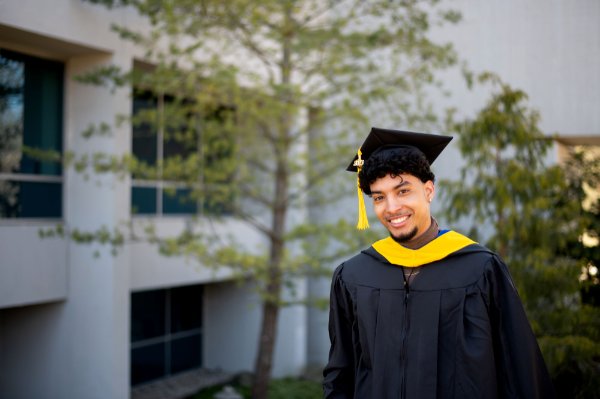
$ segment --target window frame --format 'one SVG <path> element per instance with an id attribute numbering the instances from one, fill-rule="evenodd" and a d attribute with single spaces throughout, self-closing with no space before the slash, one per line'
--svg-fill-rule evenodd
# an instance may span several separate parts
<path id="1" fill-rule="evenodd" d="M 165 149 L 167 142 L 165 135 L 165 124 L 163 123 L 165 115 L 165 105 L 170 95 L 166 93 L 153 93 L 148 90 L 134 87 L 132 95 L 132 117 L 135 117 L 135 108 L 136 95 L 149 96 L 155 100 L 158 123 L 153 134 L 155 138 L 156 154 L 154 165 L 157 169 L 158 179 L 142 179 L 131 176 L 131 190 L 130 213 L 132 217 L 137 219 L 150 218 L 183 218 L 193 216 L 203 216 L 207 214 L 216 214 L 223 216 L 230 214 L 230 210 L 226 207 L 221 211 L 207 209 L 207 204 L 204 197 L 197 198 L 193 203 L 194 211 L 192 212 L 174 210 L 170 211 L 165 211 L 165 196 L 170 196 L 176 200 L 181 197 L 167 193 L 166 190 L 190 190 L 201 189 L 206 186 L 204 179 L 204 169 L 199 171 L 197 182 L 193 184 L 185 182 L 161 179 L 163 173 L 161 161 L 165 160 Z M 154 189 L 154 212 L 141 212 L 134 210 L 134 189 Z M 197 139 L 195 151 L 204 162 L 205 157 L 203 152 L 202 133 L 196 126 Z M 134 155 L 135 125 L 132 123 L 132 155 Z"/>
<path id="2" fill-rule="evenodd" d="M 0 213 L 0 224 L 43 223 L 61 221 L 64 219 L 65 207 L 65 187 L 64 168 L 59 164 L 57 174 L 29 173 L 0 172 L 0 181 L 20 183 L 38 183 L 59 184 L 60 195 L 58 199 L 60 203 L 59 215 L 55 216 L 5 216 Z M 64 128 L 65 130 L 65 97 L 66 93 L 65 86 L 66 67 L 64 62 L 32 55 L 8 49 L 4 47 L 0 47 L 0 55 L 11 60 L 22 62 L 25 68 L 25 63 L 43 65 L 49 70 L 53 69 L 58 72 L 59 78 L 58 82 L 60 89 L 56 97 L 57 105 L 59 109 L 56 135 L 56 139 L 59 144 L 56 149 L 49 149 L 59 152 L 62 156 L 65 151 Z M 25 95 L 26 76 L 24 74 L 23 79 L 23 122 L 25 122 L 25 108 L 26 104 Z M 26 132 L 24 124 L 20 142 L 24 142 Z"/>

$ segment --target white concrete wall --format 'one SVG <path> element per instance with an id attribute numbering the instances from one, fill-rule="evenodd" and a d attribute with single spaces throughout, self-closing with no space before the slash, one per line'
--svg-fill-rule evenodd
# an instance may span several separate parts
<path id="1" fill-rule="evenodd" d="M 67 341 L 62 336 L 63 330 L 57 321 L 62 319 L 65 314 L 65 307 L 63 303 L 56 303 L 33 306 L 18 307 L 0 310 L 0 398 L 33 398 L 37 397 L 54 398 L 59 398 L 58 389 L 64 389 L 58 386 L 68 379 L 71 371 L 67 364 L 66 354 L 71 351 Z"/>
<path id="2" fill-rule="evenodd" d="M 252 284 L 241 284 L 229 282 L 211 284 L 205 285 L 204 320 L 204 351 L 203 362 L 205 367 L 222 369 L 230 372 L 253 371 L 256 358 L 262 311 L 260 300 Z M 306 320 L 307 314 L 305 306 L 291 306 L 282 309 L 280 313 L 273 366 L 273 376 L 278 377 L 302 374 L 306 365 Z M 297 285 L 301 299 L 305 297 L 306 290 L 304 281 L 299 281 Z"/>
<path id="3" fill-rule="evenodd" d="M 308 340 L 307 333 L 308 307 L 301 305 L 292 305 L 281 308 L 278 324 L 278 331 L 273 362 L 273 377 L 294 376 L 302 374 L 305 370 L 307 363 L 307 344 Z M 306 299 L 308 294 L 308 283 L 306 278 L 293 279 L 293 295 L 289 289 L 284 289 L 283 299 L 291 303 L 296 303 L 293 301 L 302 301 Z"/>
<path id="4" fill-rule="evenodd" d="M 80 46 L 98 52 L 111 53 L 116 49 L 126 49 L 133 52 L 134 48 L 121 41 L 115 33 L 110 30 L 110 24 L 115 23 L 131 25 L 139 24 L 139 17 L 130 9 L 109 10 L 101 6 L 78 0 L 54 0 L 50 1 L 30 0 L 3 0 L 0 4 L 0 24 L 8 28 L 16 28 L 27 33 L 12 32 L 13 37 L 3 37 L 0 43 L 28 47 L 34 47 L 39 46 L 39 39 L 35 35 L 47 38 L 48 42 L 47 46 L 34 50 L 39 54 L 45 53 L 51 57 L 75 55 L 73 46 Z M 57 43 L 51 43 L 53 40 L 69 42 L 69 48 Z"/>
<path id="5" fill-rule="evenodd" d="M 0 309 L 9 307 L 63 300 L 67 295 L 67 244 L 65 240 L 54 238 L 39 238 L 39 229 L 51 229 L 55 225 L 42 222 L 33 222 L 26 224 L 20 223 L 0 225 Z M 22 250 L 25 243 L 27 250 Z"/>
<path id="6" fill-rule="evenodd" d="M 172 257 L 161 255 L 156 245 L 144 242 L 142 233 L 138 233 L 140 240 L 129 245 L 131 257 L 131 290 L 135 291 L 181 285 L 202 283 L 232 279 L 232 272 L 226 268 L 213 269 L 205 267 L 196 259 L 192 257 Z M 239 221 L 225 218 L 221 221 L 204 224 L 206 229 L 205 234 L 234 235 L 241 238 L 239 245 L 243 245 L 248 251 L 266 251 L 265 238 L 246 224 Z M 159 219 L 142 217 L 134 217 L 135 231 L 141 232 L 148 223 L 153 224 L 157 235 L 163 237 L 174 237 L 184 231 L 190 220 L 184 217 L 163 217 Z"/>
<path id="7" fill-rule="evenodd" d="M 327 360 L 329 348 L 328 327 L 328 310 L 320 310 L 315 308 L 311 308 L 308 313 L 307 324 L 307 366 L 313 368 L 323 366 Z M 317 278 L 313 279 L 309 279 L 309 296 L 313 298 L 328 298 L 331 284 L 331 280 L 324 278 Z"/>
<path id="8" fill-rule="evenodd" d="M 257 335 L 260 325 L 260 309 L 257 297 L 249 285 L 238 285 L 233 282 L 208 284 L 204 289 L 204 318 L 203 322 L 204 330 L 203 365 L 210 368 L 220 368 L 227 371 L 234 372 L 253 370 L 255 351 L 249 351 L 248 348 L 256 348 L 258 340 Z"/>
<path id="9" fill-rule="evenodd" d="M 485 70 L 495 72 L 506 82 L 516 88 L 523 89 L 529 96 L 530 104 L 541 112 L 541 127 L 547 134 L 556 133 L 563 135 L 600 135 L 600 72 L 600 2 L 593 0 L 567 2 L 560 0 L 543 0 L 523 2 L 514 0 L 502 1 L 453 0 L 443 2 L 444 6 L 456 8 L 462 12 L 464 20 L 457 25 L 436 31 L 433 37 L 439 40 L 451 41 L 472 70 L 481 72 Z M 449 74 L 444 82 L 453 94 L 447 103 L 455 106 L 462 114 L 469 115 L 481 108 L 483 103 L 488 97 L 486 92 L 467 93 L 458 74 Z"/>

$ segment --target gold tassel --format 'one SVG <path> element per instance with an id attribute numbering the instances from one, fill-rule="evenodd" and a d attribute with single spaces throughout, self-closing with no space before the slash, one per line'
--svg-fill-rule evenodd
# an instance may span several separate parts
<path id="1" fill-rule="evenodd" d="M 353 163 L 357 168 L 357 183 L 358 205 L 358 222 L 356 228 L 360 230 L 364 230 L 369 228 L 369 225 L 366 208 L 364 200 L 364 196 L 360 187 L 360 180 L 358 176 L 364 162 L 361 157 L 362 153 L 360 149 L 358 151 L 358 159 Z"/>

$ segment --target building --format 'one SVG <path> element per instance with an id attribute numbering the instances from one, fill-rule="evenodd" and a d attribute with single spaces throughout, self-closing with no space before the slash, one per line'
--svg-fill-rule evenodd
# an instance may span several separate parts
<path id="1" fill-rule="evenodd" d="M 133 385 L 199 366 L 236 372 L 253 368 L 260 319 L 257 299 L 251 286 L 233 284 L 226 272 L 216 273 L 181 259 L 160 257 L 152 246 L 137 243 L 125 246 L 114 257 L 106 246 L 79 244 L 57 238 L 39 238 L 39 230 L 53 227 L 60 221 L 82 230 L 105 226 L 109 231 L 131 217 L 132 201 L 140 200 L 146 214 L 158 213 L 158 227 L 167 233 L 183 225 L 173 204 L 161 203 L 159 191 L 151 187 L 155 202 L 148 206 L 146 194 L 128 178 L 90 177 L 41 163 L 25 162 L 18 172 L 13 171 L 15 147 L 20 139 L 26 144 L 44 143 L 57 151 L 125 153 L 134 147 L 131 130 L 117 126 L 114 135 L 85 139 L 79 134 L 91 124 L 111 121 L 116 114 L 132 108 L 130 92 L 81 84 L 72 78 L 91 67 L 113 64 L 129 67 L 141 57 L 136 49 L 120 40 L 108 29 L 111 22 L 131 25 L 144 23 L 129 9 L 109 9 L 77 0 L 7 0 L 0 2 L 0 68 L 12 76 L 0 78 L 16 84 L 0 94 L 10 104 L 2 114 L 0 189 L 2 197 L 0 221 L 0 398 L 127 398 Z M 600 4 L 593 0 L 574 2 L 551 1 L 483 3 L 467 0 L 450 3 L 464 13 L 462 24 L 433 33 L 452 40 L 474 70 L 494 70 L 506 81 L 528 93 L 532 106 L 541 112 L 543 131 L 559 134 L 565 144 L 600 145 L 600 13 Z M 275 376 L 301 374 L 307 366 L 324 363 L 327 353 L 326 314 L 299 306 L 287 309 L 281 314 L 274 366 Z M 486 94 L 466 92 L 458 76 L 449 75 L 446 80 L 453 96 L 449 101 L 468 115 L 481 106 Z M 458 163 L 458 153 L 452 149 L 436 165 L 442 177 Z M 325 281 L 304 281 L 299 288 L 311 293 L 327 293 L 329 284 Z M 254 239 L 232 220 L 224 227 Z M 19 198 L 10 197 L 18 187 Z"/>

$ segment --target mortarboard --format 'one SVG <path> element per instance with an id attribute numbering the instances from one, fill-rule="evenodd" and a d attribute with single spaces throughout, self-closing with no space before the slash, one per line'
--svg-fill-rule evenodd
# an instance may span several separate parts
<path id="1" fill-rule="evenodd" d="M 352 161 L 346 170 L 359 173 L 365 161 L 373 154 L 381 150 L 396 148 L 409 147 L 415 148 L 424 154 L 430 165 L 431 165 L 438 156 L 452 139 L 452 136 L 446 136 L 397 130 L 384 129 L 373 127 Z M 369 228 L 363 194 L 360 188 L 360 182 L 357 176 L 357 185 L 359 204 L 359 218 L 357 228 L 362 230 Z"/>

